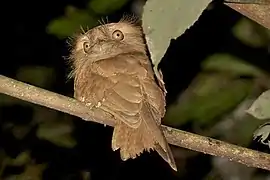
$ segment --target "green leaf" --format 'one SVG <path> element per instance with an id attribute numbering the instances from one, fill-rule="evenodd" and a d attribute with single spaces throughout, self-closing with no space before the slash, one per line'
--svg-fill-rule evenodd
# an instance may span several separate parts
<path id="1" fill-rule="evenodd" d="M 171 0 L 167 1 L 163 0 L 147 0 L 145 5 L 142 19 L 142 23 L 143 29 L 145 34 L 148 47 L 151 55 L 151 59 L 156 68 L 157 66 L 164 55 L 170 43 L 171 39 L 178 37 L 183 34 L 186 30 L 194 24 L 202 13 L 207 7 L 211 0 L 201 0 L 196 2 L 188 0 Z"/>
<path id="2" fill-rule="evenodd" d="M 74 7 L 70 6 L 66 7 L 65 15 L 50 22 L 47 27 L 47 32 L 56 36 L 61 39 L 67 38 L 67 37 L 71 36 L 80 29 L 80 27 L 88 28 L 92 28 L 93 26 L 97 25 L 98 22 L 96 17 L 95 17 L 85 10 L 79 10 Z"/>
<path id="3" fill-rule="evenodd" d="M 220 71 L 226 72 L 235 75 L 249 75 L 257 77 L 263 75 L 263 72 L 259 69 L 252 65 L 236 57 L 229 54 L 214 54 L 206 59 L 202 64 L 202 68 L 205 70 L 209 70 Z"/>
<path id="4" fill-rule="evenodd" d="M 64 120 L 60 122 L 47 122 L 39 124 L 39 126 L 37 132 L 37 137 L 41 139 L 45 139 L 59 146 L 70 148 L 74 147 L 76 145 L 76 141 L 73 139 L 72 135 L 73 125 L 68 120 Z"/>
<path id="5" fill-rule="evenodd" d="M 188 89 L 183 93 L 179 99 L 179 103 L 175 106 L 169 108 L 166 114 L 165 120 L 166 124 L 174 126 L 178 126 L 189 121 L 193 121 L 199 125 L 203 125 L 212 124 L 215 119 L 221 117 L 225 113 L 236 107 L 249 93 L 252 88 L 253 82 L 249 80 L 234 79 L 230 77 L 223 74 L 215 73 L 211 74 L 206 73 L 200 75 L 193 81 Z"/>
<path id="6" fill-rule="evenodd" d="M 9 159 L 7 164 L 15 166 L 21 166 L 28 163 L 31 159 L 30 154 L 28 151 L 26 151 L 21 153 L 14 159 L 9 158 L 11 159 Z"/>
<path id="7" fill-rule="evenodd" d="M 266 46 L 269 44 L 270 38 L 269 34 L 270 32 L 269 30 L 263 27 L 260 27 L 260 25 L 254 23 L 254 22 L 247 18 L 242 18 L 233 28 L 233 32 L 236 37 L 244 43 L 250 46 L 255 47 L 261 47 Z"/>
<path id="8" fill-rule="evenodd" d="M 28 165 L 27 165 L 23 173 L 19 175 L 13 175 L 6 178 L 5 180 L 38 180 L 42 179 L 42 173 L 45 168 L 45 165 L 43 164 L 30 164 Z"/>
<path id="9" fill-rule="evenodd" d="M 267 91 L 263 93 L 258 97 L 247 111 L 247 113 L 251 114 L 253 116 L 258 119 L 270 119 L 270 90 Z"/>
<path id="10" fill-rule="evenodd" d="M 16 75 L 18 80 L 26 82 L 39 87 L 46 88 L 52 84 L 54 80 L 55 77 L 54 70 L 55 69 L 41 66 L 23 66 L 18 70 Z"/>
<path id="11" fill-rule="evenodd" d="M 239 121 L 235 123 L 235 127 L 230 131 L 234 131 L 232 132 L 231 132 L 230 136 L 235 136 L 230 138 L 230 139 L 234 139 L 234 142 L 238 142 L 237 144 L 242 146 L 245 147 L 249 145 L 251 143 L 253 134 L 254 131 L 259 124 L 259 122 L 254 120 L 254 118 L 250 118 L 246 117 L 246 118 Z"/>
<path id="12" fill-rule="evenodd" d="M 83 180 L 87 180 L 91 179 L 91 173 L 87 171 L 83 171 L 81 172 L 82 178 Z"/>
<path id="13" fill-rule="evenodd" d="M 95 12 L 102 15 L 106 15 L 112 13 L 117 10 L 121 9 L 129 0 L 91 0 L 89 3 L 89 7 Z"/>

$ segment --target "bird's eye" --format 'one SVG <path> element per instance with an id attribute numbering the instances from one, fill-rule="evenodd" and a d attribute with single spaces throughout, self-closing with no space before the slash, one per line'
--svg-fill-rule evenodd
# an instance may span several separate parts
<path id="1" fill-rule="evenodd" d="M 83 45 L 84 52 L 87 53 L 89 51 L 90 47 L 90 43 L 88 42 L 84 42 Z"/>
<path id="2" fill-rule="evenodd" d="M 113 39 L 118 40 L 120 41 L 124 39 L 124 34 L 119 30 L 115 30 L 112 34 Z"/>

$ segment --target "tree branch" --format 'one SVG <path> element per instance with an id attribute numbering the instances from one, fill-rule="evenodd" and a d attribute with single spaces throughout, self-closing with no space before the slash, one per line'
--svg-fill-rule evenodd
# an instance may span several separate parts
<path id="1" fill-rule="evenodd" d="M 270 2 L 268 1 L 269 4 L 265 5 L 260 4 L 256 4 L 232 3 L 224 3 L 228 6 L 237 11 L 243 15 L 254 21 L 263 26 L 269 29 L 270 29 Z"/>
<path id="2" fill-rule="evenodd" d="M 36 87 L 7 77 L 0 75 L 0 93 L 1 93 L 36 104 L 67 113 L 72 115 L 77 116 L 87 121 L 92 121 L 112 126 L 114 126 L 114 122 L 107 117 L 103 115 L 99 109 L 91 109 L 80 102 L 74 99 Z M 254 167 L 269 170 L 270 172 L 270 154 L 263 153 L 227 143 L 221 141 L 187 132 L 165 126 L 161 126 L 169 143 L 173 145 L 208 154 L 221 157 L 224 157 L 236 162 L 244 164 L 250 167 Z"/>

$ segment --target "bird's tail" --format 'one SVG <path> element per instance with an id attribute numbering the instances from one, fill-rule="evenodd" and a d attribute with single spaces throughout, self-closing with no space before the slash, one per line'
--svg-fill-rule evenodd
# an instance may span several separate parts
<path id="1" fill-rule="evenodd" d="M 146 112 L 142 114 L 142 118 L 141 123 L 138 128 L 133 128 L 129 126 L 125 123 L 119 120 L 115 124 L 112 140 L 112 148 L 115 152 L 115 150 L 120 149 L 121 159 L 125 161 L 130 158 L 134 159 L 141 154 L 145 150 L 149 152 L 152 149 L 156 150 L 163 159 L 176 171 L 177 170 L 173 156 L 170 148 L 163 134 L 158 125 L 154 119 L 152 113 Z"/>

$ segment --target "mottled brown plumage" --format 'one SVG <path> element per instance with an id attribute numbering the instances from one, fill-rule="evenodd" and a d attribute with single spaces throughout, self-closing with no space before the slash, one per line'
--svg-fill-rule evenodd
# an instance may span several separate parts
<path id="1" fill-rule="evenodd" d="M 94 28 L 81 35 L 76 37 L 74 46 L 71 55 L 72 64 L 74 68 L 72 74 L 75 78 L 74 89 L 75 90 L 74 97 L 79 100 L 86 103 L 91 108 L 97 108 L 101 109 L 106 113 L 111 114 L 114 118 L 115 126 L 112 138 L 112 150 L 120 149 L 121 159 L 126 160 L 130 158 L 134 159 L 138 156 L 145 150 L 155 149 L 161 156 L 164 160 L 168 162 L 173 169 L 176 170 L 175 162 L 169 146 L 160 128 L 161 120 L 165 113 L 165 95 L 166 93 L 161 79 L 157 84 L 151 63 L 146 53 L 146 49 L 141 28 L 126 20 L 123 20 L 117 23 L 104 24 Z"/>

